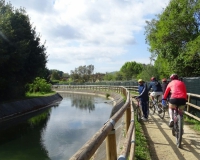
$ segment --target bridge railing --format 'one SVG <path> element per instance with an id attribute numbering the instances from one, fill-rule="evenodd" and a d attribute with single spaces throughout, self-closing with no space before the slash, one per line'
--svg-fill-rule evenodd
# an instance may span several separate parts
<path id="1" fill-rule="evenodd" d="M 78 86 L 57 85 L 52 87 L 58 91 L 59 90 L 72 89 L 72 90 L 76 89 L 87 89 L 103 91 L 108 91 L 117 92 L 124 95 L 126 97 L 126 101 L 124 105 L 101 127 L 95 134 L 95 135 L 82 146 L 70 159 L 71 160 L 88 160 L 92 157 L 104 140 L 106 140 L 106 154 L 107 160 L 116 160 L 117 158 L 117 149 L 115 133 L 115 128 L 114 128 L 117 121 L 125 114 L 126 132 L 126 140 L 125 140 L 123 149 L 119 155 L 118 160 L 123 160 L 128 159 L 129 154 L 130 155 L 129 159 L 131 160 L 134 159 L 134 155 L 135 145 L 135 133 L 134 112 L 133 111 L 132 102 L 130 98 L 130 94 L 128 90 L 124 87 L 114 86 L 91 86 L 86 85 Z"/>

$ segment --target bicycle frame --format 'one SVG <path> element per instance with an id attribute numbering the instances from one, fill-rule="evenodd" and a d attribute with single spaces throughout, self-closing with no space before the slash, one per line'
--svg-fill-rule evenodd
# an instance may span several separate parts
<path id="1" fill-rule="evenodd" d="M 135 98 L 137 101 L 137 105 L 135 109 L 137 118 L 137 121 L 140 122 L 143 115 L 143 113 L 140 106 L 140 101 L 136 98 Z"/>
<path id="2" fill-rule="evenodd" d="M 162 96 L 160 95 L 155 97 L 154 96 L 154 100 L 155 104 L 154 104 L 152 99 L 150 99 L 149 104 L 149 109 L 153 110 L 152 111 L 152 114 L 156 113 L 154 112 L 157 111 L 158 112 L 158 116 L 162 119 L 164 118 L 165 114 L 165 110 L 162 106 L 162 105 L 159 100 L 159 96 Z M 159 111 L 160 108 L 160 113 Z"/>
<path id="3" fill-rule="evenodd" d="M 181 146 L 182 139 L 183 129 L 183 115 L 184 113 L 182 109 L 180 109 L 178 108 L 182 106 L 176 106 L 176 108 L 174 110 L 174 114 L 173 118 L 174 122 L 174 125 L 172 129 L 172 135 L 176 137 L 176 144 L 179 149 Z"/>

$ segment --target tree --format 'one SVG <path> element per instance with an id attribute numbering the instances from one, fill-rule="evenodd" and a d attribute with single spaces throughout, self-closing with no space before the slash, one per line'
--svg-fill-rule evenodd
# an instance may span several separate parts
<path id="1" fill-rule="evenodd" d="M 137 79 L 141 79 L 139 78 L 143 79 L 143 80 L 148 82 L 149 80 L 150 82 L 151 77 L 157 77 L 155 78 L 159 79 L 159 75 L 158 71 L 153 65 L 149 64 L 148 65 L 144 65 L 143 68 L 142 72 L 141 72 L 137 75 Z"/>
<path id="2" fill-rule="evenodd" d="M 157 16 L 157 19 L 153 19 L 153 20 L 147 23 L 145 30 L 146 37 L 146 41 L 150 46 L 150 50 L 152 54 L 156 54 L 160 59 L 166 59 L 167 61 L 168 70 L 165 74 L 169 71 L 178 73 L 181 76 L 199 75 L 200 73 L 198 69 L 199 67 L 194 60 L 194 58 L 200 59 L 199 58 L 197 50 L 192 50 L 190 46 L 192 45 L 194 48 L 198 48 L 198 43 L 200 19 L 200 1 L 193 0 L 187 1 L 189 0 L 171 0 L 169 4 L 163 12 L 163 13 Z M 188 64 L 192 64 L 189 68 Z"/>
<path id="3" fill-rule="evenodd" d="M 135 62 L 135 61 L 131 62 L 127 62 L 121 67 L 120 72 L 123 73 L 124 77 L 126 80 L 130 80 L 134 78 L 136 78 L 137 74 L 138 74 L 142 71 L 143 67 L 143 64 Z"/>
<path id="4" fill-rule="evenodd" d="M 106 73 L 103 79 L 106 81 L 114 81 L 115 79 L 115 74 L 113 73 Z"/>
<path id="5" fill-rule="evenodd" d="M 115 80 L 120 81 L 124 80 L 123 79 L 123 73 L 119 71 L 115 73 Z"/>
<path id="6" fill-rule="evenodd" d="M 47 60 L 45 44 L 40 44 L 40 35 L 37 34 L 35 28 L 32 28 L 28 15 L 26 15 L 25 9 L 19 8 L 21 9 L 16 9 L 9 3 L 6 4 L 4 0 L 0 0 L 0 73 L 1 77 L 0 84 L 1 89 L 0 92 L 0 96 L 3 100 L 22 97 L 25 95 L 25 84 L 31 82 L 36 76 L 43 77 L 45 76 L 43 75 L 46 71 L 46 66 Z"/>
<path id="7" fill-rule="evenodd" d="M 73 71 L 72 69 L 71 72 L 71 77 L 74 81 L 78 82 L 82 82 L 82 83 L 90 81 L 93 81 L 91 82 L 95 81 L 94 78 L 94 73 L 93 75 L 94 70 L 94 66 L 92 65 L 88 65 L 90 66 L 83 65 L 85 66 L 80 66 Z"/>
<path id="8" fill-rule="evenodd" d="M 169 77 L 173 71 L 171 70 L 171 66 L 170 68 L 168 61 L 166 60 L 168 59 L 162 58 L 159 54 L 155 62 L 154 63 L 154 68 L 156 69 L 158 76 L 157 78 L 161 79 Z"/>
<path id="9" fill-rule="evenodd" d="M 51 78 L 51 80 L 60 80 L 63 76 L 64 73 L 61 71 L 57 70 L 53 69 L 55 70 L 50 70 Z"/>

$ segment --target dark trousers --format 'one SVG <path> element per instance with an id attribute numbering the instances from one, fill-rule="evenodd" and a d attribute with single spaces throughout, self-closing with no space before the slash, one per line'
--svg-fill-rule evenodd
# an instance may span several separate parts
<path id="1" fill-rule="evenodd" d="M 142 110 L 145 118 L 148 118 L 148 101 L 141 101 Z"/>

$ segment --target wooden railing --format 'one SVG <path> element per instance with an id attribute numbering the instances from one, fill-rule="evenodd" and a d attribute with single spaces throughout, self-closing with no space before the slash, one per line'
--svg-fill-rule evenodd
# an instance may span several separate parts
<path id="1" fill-rule="evenodd" d="M 127 89 L 131 91 L 138 92 L 138 86 L 126 86 Z"/>
<path id="2" fill-rule="evenodd" d="M 186 111 L 183 112 L 190 117 L 191 117 L 199 121 L 200 121 L 200 118 L 195 115 L 194 115 L 190 113 L 189 114 L 190 108 L 197 108 L 195 109 L 200 110 L 200 107 L 196 105 L 191 103 L 191 98 L 193 97 L 200 98 L 200 95 L 191 93 L 187 93 L 188 97 L 188 102 L 186 103 L 187 105 Z"/>
<path id="3" fill-rule="evenodd" d="M 198 106 L 194 104 L 191 103 L 191 98 L 195 98 L 193 97 L 198 98 L 200 98 L 200 95 L 191 93 L 187 93 L 188 97 L 188 100 L 186 104 L 187 104 L 186 107 L 185 111 L 183 112 L 190 117 L 191 117 L 199 121 L 200 121 L 200 118 L 195 115 L 191 113 L 190 112 L 191 108 L 194 108 L 200 111 L 200 106 Z M 125 88 L 129 89 L 131 91 L 138 91 L 138 86 L 129 86 Z"/>
<path id="4" fill-rule="evenodd" d="M 117 150 L 115 134 L 115 128 L 114 128 L 117 121 L 125 114 L 126 132 L 126 140 L 125 140 L 123 149 L 120 154 L 121 154 L 118 158 L 118 160 L 123 160 L 128 159 L 128 155 L 130 160 L 134 160 L 135 140 L 135 131 L 134 114 L 133 110 L 132 103 L 128 89 L 124 88 L 125 87 L 109 86 L 76 86 L 58 85 L 52 87 L 58 91 L 59 90 L 70 90 L 87 89 L 103 91 L 109 91 L 116 92 L 122 94 L 126 97 L 126 101 L 124 105 L 102 126 L 89 141 L 88 141 L 69 159 L 72 160 L 89 160 L 94 154 L 105 139 L 106 139 L 106 154 L 107 160 L 116 160 L 117 158 Z"/>

